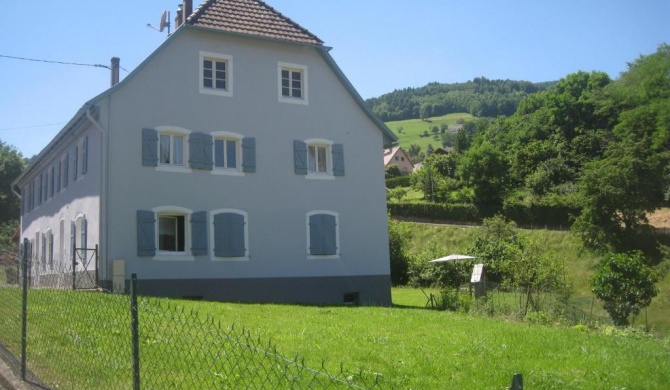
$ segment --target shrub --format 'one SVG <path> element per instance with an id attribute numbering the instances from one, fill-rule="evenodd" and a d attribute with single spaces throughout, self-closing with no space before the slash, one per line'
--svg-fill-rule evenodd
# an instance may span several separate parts
<path id="1" fill-rule="evenodd" d="M 610 316 L 614 324 L 618 326 L 625 326 L 629 325 L 628 318 L 630 314 L 637 315 L 641 309 L 647 307 L 651 302 L 652 298 L 658 294 L 658 290 L 655 284 L 658 280 L 657 275 L 644 264 L 641 252 L 635 251 L 630 253 L 610 253 L 603 258 L 591 280 L 592 290 L 598 299 L 604 301 L 604 308 Z"/>
<path id="2" fill-rule="evenodd" d="M 408 257 L 405 250 L 408 234 L 408 229 L 404 228 L 400 222 L 394 221 L 389 218 L 389 241 L 390 263 L 391 281 L 394 286 L 405 285 L 408 281 L 408 274 L 409 266 Z"/>
<path id="3" fill-rule="evenodd" d="M 402 176 L 390 178 L 391 179 L 386 179 L 386 187 L 390 189 L 392 189 L 398 187 L 410 187 L 412 186 L 412 182 L 411 175 L 405 175 L 407 176 Z"/>
<path id="4" fill-rule="evenodd" d="M 396 203 L 388 204 L 388 210 L 392 216 L 400 216 L 410 218 L 464 222 L 478 222 L 478 210 L 473 204 L 451 204 L 420 202 L 400 202 Z"/>

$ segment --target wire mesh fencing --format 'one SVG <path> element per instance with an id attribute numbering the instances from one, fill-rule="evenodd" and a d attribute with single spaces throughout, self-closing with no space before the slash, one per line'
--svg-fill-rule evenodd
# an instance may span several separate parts
<path id="1" fill-rule="evenodd" d="M 335 371 L 324 363 L 309 366 L 301 357 L 285 357 L 271 342 L 263 340 L 244 328 L 224 325 L 217 319 L 178 307 L 175 302 L 166 299 L 137 296 L 135 284 L 131 283 L 131 295 L 113 294 L 99 288 L 77 289 L 74 281 L 82 273 L 64 264 L 44 267 L 40 262 L 32 262 L 28 253 L 0 264 L 0 292 L 0 343 L 12 354 L 24 358 L 25 365 L 21 374 L 25 380 L 37 380 L 44 388 L 73 389 L 344 389 L 380 389 L 390 387 L 377 375 L 360 370 L 349 371 L 341 364 Z M 35 374 L 31 378 L 26 372 Z"/>

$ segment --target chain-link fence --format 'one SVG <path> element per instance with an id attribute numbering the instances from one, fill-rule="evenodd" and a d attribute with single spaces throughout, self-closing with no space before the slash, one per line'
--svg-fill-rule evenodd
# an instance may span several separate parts
<path id="1" fill-rule="evenodd" d="M 66 266 L 45 267 L 31 263 L 29 253 L 7 257 L 0 265 L 0 347 L 22 358 L 21 375 L 25 381 L 38 381 L 44 388 L 75 389 L 369 389 L 388 388 L 379 376 L 361 371 L 347 371 L 342 365 L 333 372 L 324 365 L 310 367 L 299 357 L 290 358 L 281 354 L 273 344 L 256 337 L 245 329 L 225 326 L 215 319 L 203 317 L 196 312 L 182 310 L 171 300 L 137 296 L 136 281 L 131 282 L 131 295 L 112 294 L 99 288 L 77 289 L 75 280 L 82 275 Z"/>

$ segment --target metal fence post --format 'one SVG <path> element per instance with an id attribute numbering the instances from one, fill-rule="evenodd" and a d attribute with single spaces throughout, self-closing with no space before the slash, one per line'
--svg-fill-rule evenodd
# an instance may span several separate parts
<path id="1" fill-rule="evenodd" d="M 131 302 L 131 320 L 132 342 L 133 373 L 133 386 L 134 390 L 140 390 L 140 372 L 139 349 L 139 329 L 137 301 L 137 277 L 134 272 L 131 276 L 130 294 Z"/>
<path id="2" fill-rule="evenodd" d="M 26 379 L 26 363 L 27 341 L 27 309 L 28 287 L 28 259 L 29 243 L 27 238 L 24 238 L 23 247 L 23 252 L 21 260 L 22 273 L 23 277 L 22 284 L 22 317 L 21 356 L 21 378 L 24 382 Z"/>

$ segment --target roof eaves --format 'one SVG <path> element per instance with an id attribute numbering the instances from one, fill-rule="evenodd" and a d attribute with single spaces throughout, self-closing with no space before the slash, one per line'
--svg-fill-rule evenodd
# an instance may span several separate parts
<path id="1" fill-rule="evenodd" d="M 173 33 L 156 49 L 146 58 L 122 80 L 118 83 L 87 101 L 77 112 L 72 118 L 50 142 L 37 156 L 34 160 L 19 176 L 11 185 L 15 186 L 27 176 L 42 165 L 43 161 L 46 157 L 61 141 L 71 130 L 77 127 L 76 125 L 86 118 L 86 113 L 89 109 L 96 110 L 94 117 L 97 119 L 99 112 L 94 107 L 99 101 L 115 92 L 121 88 L 133 78 L 161 51 L 178 35 L 180 35 L 182 29 L 178 29 Z"/>
<path id="2" fill-rule="evenodd" d="M 34 160 L 12 183 L 12 187 L 18 187 L 18 184 L 22 181 L 34 171 L 41 169 L 45 165 L 44 161 L 49 154 L 60 145 L 67 135 L 73 133 L 82 128 L 83 124 L 87 119 L 86 112 L 90 109 L 93 117 L 97 120 L 99 116 L 99 110 L 88 105 L 89 104 L 84 104 L 53 139 L 51 140 L 47 146 L 43 148 Z"/>
<path id="3" fill-rule="evenodd" d="M 318 52 L 333 71 L 362 110 L 377 126 L 382 132 L 388 142 L 384 144 L 398 141 L 397 136 L 389 129 L 387 125 L 376 116 L 366 105 L 364 101 L 344 74 L 329 53 L 329 49 L 320 46 L 316 47 Z"/>

